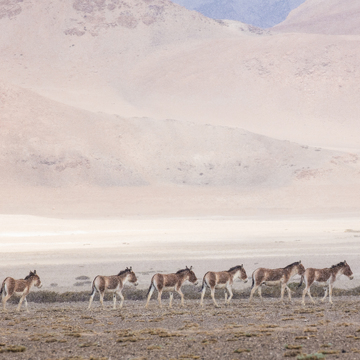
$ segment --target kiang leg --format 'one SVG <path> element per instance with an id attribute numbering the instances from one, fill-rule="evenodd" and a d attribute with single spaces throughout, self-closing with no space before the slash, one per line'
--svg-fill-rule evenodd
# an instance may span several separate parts
<path id="1" fill-rule="evenodd" d="M 162 289 L 159 289 L 158 292 L 158 298 L 159 306 L 162 307 L 161 299 L 162 295 Z"/>
<path id="2" fill-rule="evenodd" d="M 302 294 L 302 305 L 305 306 L 305 300 L 306 294 L 308 291 L 308 289 L 306 285 L 305 287 Z"/>
<path id="3" fill-rule="evenodd" d="M 219 307 L 215 299 L 215 287 L 213 288 L 211 288 L 211 297 L 216 307 Z"/>
<path id="4" fill-rule="evenodd" d="M 332 305 L 333 304 L 332 297 L 332 291 L 333 287 L 331 282 L 329 285 L 329 301 Z"/>
<path id="5" fill-rule="evenodd" d="M 121 290 L 120 292 L 119 290 L 118 294 L 121 300 L 120 301 L 120 308 L 124 307 L 123 306 L 124 301 L 124 297 Z"/>
<path id="6" fill-rule="evenodd" d="M 259 285 L 255 285 L 252 289 L 250 295 L 249 302 L 251 302 L 254 294 L 257 289 L 260 288 Z M 261 291 L 258 293 L 261 294 Z"/>
<path id="7" fill-rule="evenodd" d="M 312 302 L 315 304 L 315 302 L 311 295 L 310 289 L 310 285 L 307 290 L 307 292 Z"/>
<path id="8" fill-rule="evenodd" d="M 229 294 L 229 298 L 228 298 L 227 302 L 229 305 L 231 300 L 233 296 L 233 294 L 232 289 L 230 285 L 229 284 L 226 288 L 225 292 L 226 294 L 226 290 L 227 290 Z M 225 302 L 226 304 L 226 300 L 225 298 Z"/>
<path id="9" fill-rule="evenodd" d="M 113 309 L 116 309 L 116 292 L 114 292 L 113 295 Z"/>
<path id="10" fill-rule="evenodd" d="M 2 295 L 3 295 L 2 297 L 3 311 L 7 311 L 6 308 L 6 304 L 7 300 L 11 297 L 8 293 L 5 295 L 4 296 L 4 292 Z"/>
<path id="11" fill-rule="evenodd" d="M 20 311 L 21 305 L 24 300 L 26 297 L 25 293 L 24 295 L 21 296 L 17 309 L 17 311 Z"/>
<path id="12" fill-rule="evenodd" d="M 173 292 L 170 292 L 170 298 L 169 307 L 172 308 L 173 294 Z"/>
<path id="13" fill-rule="evenodd" d="M 261 301 L 263 304 L 262 290 L 260 285 L 258 288 L 258 293 Z"/>
<path id="14" fill-rule="evenodd" d="M 26 309 L 26 310 L 29 314 L 28 306 L 28 303 L 26 298 L 25 296 L 24 301 Z"/>
<path id="15" fill-rule="evenodd" d="M 206 290 L 206 286 L 204 285 L 202 289 L 201 296 L 201 298 L 200 305 L 203 306 L 203 301 Z"/>
<path id="16" fill-rule="evenodd" d="M 290 303 L 292 301 L 291 294 L 291 290 L 286 283 L 285 285 L 288 295 Z"/>
<path id="17" fill-rule="evenodd" d="M 148 304 L 150 300 L 155 288 L 153 287 L 155 286 L 151 286 L 151 287 L 148 294 L 147 299 L 147 301 L 145 307 L 146 309 L 148 306 Z"/>
<path id="18" fill-rule="evenodd" d="M 285 283 L 281 281 L 280 283 L 281 285 L 281 295 L 280 302 L 284 303 L 283 302 L 283 301 L 286 285 L 287 287 L 286 283 Z"/>
<path id="19" fill-rule="evenodd" d="M 184 295 L 181 290 L 181 288 L 176 289 L 175 287 L 175 289 L 179 294 L 181 297 L 181 306 L 184 306 L 185 305 L 184 300 Z"/>
<path id="20" fill-rule="evenodd" d="M 91 295 L 90 297 L 88 309 L 90 309 L 93 301 L 93 299 L 95 295 L 95 290 Z"/>
<path id="21" fill-rule="evenodd" d="M 325 291 L 324 297 L 320 300 L 323 302 L 324 302 L 328 294 L 328 288 L 326 285 L 324 288 L 324 293 Z"/>
<path id="22" fill-rule="evenodd" d="M 99 294 L 100 292 L 100 301 L 102 309 L 104 309 L 103 298 L 104 300 L 104 292 L 100 291 Z"/>

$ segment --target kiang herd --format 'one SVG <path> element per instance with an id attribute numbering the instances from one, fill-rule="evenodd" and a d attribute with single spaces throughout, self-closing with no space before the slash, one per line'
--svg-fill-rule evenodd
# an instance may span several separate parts
<path id="1" fill-rule="evenodd" d="M 259 268 L 253 272 L 250 299 L 250 303 L 257 289 L 262 302 L 261 286 L 281 285 L 281 303 L 286 289 L 290 302 L 291 300 L 291 292 L 288 286 L 289 281 L 296 275 L 301 276 L 300 286 L 305 282 L 305 287 L 302 294 L 302 305 L 305 305 L 305 297 L 307 293 L 314 304 L 310 291 L 311 285 L 316 282 L 324 286 L 325 294 L 322 300 L 323 302 L 329 293 L 329 300 L 332 305 L 332 290 L 334 282 L 342 275 L 346 275 L 349 279 L 353 279 L 353 273 L 346 261 L 341 262 L 328 268 L 319 269 L 311 268 L 305 269 L 300 260 L 282 268 L 273 269 Z M 197 286 L 198 280 L 191 267 L 187 267 L 172 274 L 164 274 L 158 273 L 153 276 L 147 295 L 146 308 L 154 291 L 158 291 L 158 301 L 161 308 L 161 299 L 163 291 L 166 290 L 170 292 L 170 308 L 172 304 L 174 290 L 181 296 L 181 305 L 184 305 L 184 295 L 181 289 L 183 284 L 187 281 Z M 233 296 L 232 286 L 237 277 L 246 283 L 248 278 L 243 265 L 237 265 L 226 271 L 215 272 L 210 271 L 205 274 L 202 281 L 200 305 L 203 306 L 203 301 L 206 289 L 210 287 L 211 297 L 215 306 L 218 307 L 215 297 L 215 288 L 224 288 L 225 304 L 229 304 Z M 88 309 L 90 309 L 96 292 L 99 292 L 102 308 L 105 291 L 113 293 L 113 308 L 116 309 L 116 296 L 121 297 L 120 308 L 122 307 L 124 300 L 122 293 L 125 284 L 129 282 L 137 286 L 138 280 L 131 266 L 113 276 L 96 276 L 93 281 Z M 4 311 L 8 299 L 14 294 L 21 296 L 17 309 L 19 311 L 23 301 L 28 312 L 28 306 L 26 298 L 32 286 L 40 288 L 42 284 L 39 276 L 34 269 L 23 279 L 16 280 L 10 277 L 5 278 L 2 284 L 0 292 Z"/>

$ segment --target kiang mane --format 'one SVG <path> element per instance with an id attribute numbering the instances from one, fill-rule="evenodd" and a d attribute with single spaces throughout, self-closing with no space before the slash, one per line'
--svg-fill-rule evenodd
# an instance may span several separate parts
<path id="1" fill-rule="evenodd" d="M 190 269 L 183 269 L 179 270 L 175 273 L 177 274 L 184 273 L 182 272 L 190 271 Z"/>
<path id="2" fill-rule="evenodd" d="M 298 261 L 293 263 L 289 265 L 288 265 L 285 267 L 283 268 L 285 269 L 289 268 L 293 266 L 301 264 L 300 263 L 300 261 Z"/>
<path id="3" fill-rule="evenodd" d="M 239 270 L 242 268 L 240 267 L 242 266 L 239 265 L 235 266 L 229 269 L 228 272 L 230 272 L 235 270 Z"/>
<path id="4" fill-rule="evenodd" d="M 30 277 L 34 275 L 32 272 L 28 274 L 24 279 L 25 280 L 29 279 Z"/>
<path id="5" fill-rule="evenodd" d="M 346 264 L 343 262 L 341 262 L 335 265 L 331 266 L 331 269 L 336 267 L 343 266 Z"/>
<path id="6" fill-rule="evenodd" d="M 124 274 L 131 271 L 129 270 L 131 269 L 127 269 L 120 271 L 117 276 L 123 275 Z"/>

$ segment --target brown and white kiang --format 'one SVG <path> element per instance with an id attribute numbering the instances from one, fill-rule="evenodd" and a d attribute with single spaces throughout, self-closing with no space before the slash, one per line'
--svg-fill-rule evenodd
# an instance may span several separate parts
<path id="1" fill-rule="evenodd" d="M 157 273 L 152 277 L 150 286 L 147 295 L 147 301 L 145 307 L 147 307 L 151 297 L 155 289 L 158 291 L 158 300 L 160 307 L 162 306 L 161 301 L 162 292 L 165 290 L 170 292 L 170 301 L 169 306 L 172 307 L 173 293 L 174 289 L 181 297 L 181 305 L 184 306 L 184 295 L 181 290 L 182 285 L 187 281 L 197 285 L 198 281 L 196 276 L 192 269 L 192 265 L 189 269 L 186 265 L 186 268 L 171 274 L 163 274 Z"/>
<path id="2" fill-rule="evenodd" d="M 233 296 L 232 287 L 234 280 L 238 278 L 247 283 L 247 275 L 243 265 L 238 265 L 233 267 L 226 271 L 215 272 L 211 271 L 208 272 L 204 275 L 202 284 L 200 305 L 203 306 L 203 301 L 204 297 L 207 287 L 211 289 L 211 297 L 216 307 L 219 307 L 215 299 L 215 288 L 224 288 L 225 304 L 229 304 Z M 226 296 L 229 295 L 229 298 Z"/>
<path id="3" fill-rule="evenodd" d="M 19 303 L 17 307 L 17 311 L 20 311 L 21 305 L 23 301 L 25 302 L 26 310 L 29 313 L 28 306 L 26 297 L 29 293 L 32 286 L 37 286 L 35 287 L 41 288 L 42 284 L 40 278 L 36 273 L 36 270 L 32 271 L 28 272 L 30 273 L 23 279 L 19 279 L 17 280 L 10 277 L 5 278 L 2 284 L 1 288 L 0 293 L 2 297 L 3 310 L 6 311 L 6 302 L 12 295 L 16 295 L 21 296 Z"/>
<path id="4" fill-rule="evenodd" d="M 120 271 L 117 275 L 107 276 L 103 276 L 99 275 L 94 278 L 92 285 L 92 292 L 90 298 L 88 309 L 90 309 L 92 304 L 93 299 L 97 290 L 100 295 L 100 302 L 103 309 L 103 302 L 104 296 L 106 292 L 113 292 L 113 309 L 116 309 L 116 295 L 119 295 L 120 299 L 120 308 L 122 308 L 124 300 L 124 295 L 123 297 L 122 292 L 124 285 L 128 282 L 133 283 L 136 287 L 138 284 L 137 278 L 131 267 L 129 269 L 128 267 L 124 270 Z"/>
<path id="5" fill-rule="evenodd" d="M 262 301 L 261 285 L 272 286 L 281 284 L 281 297 L 280 301 L 283 302 L 284 293 L 286 288 L 289 298 L 291 302 L 291 291 L 287 285 L 290 280 L 296 275 L 303 275 L 305 271 L 304 267 L 300 261 L 291 264 L 283 268 L 271 269 L 263 268 L 259 268 L 254 271 L 252 275 L 252 288 L 249 301 L 251 302 L 254 294 L 257 289 L 260 297 Z"/>
<path id="6" fill-rule="evenodd" d="M 351 281 L 353 278 L 353 273 L 350 267 L 345 260 L 344 261 L 332 266 L 329 268 L 318 269 L 312 268 L 307 268 L 304 274 L 302 275 L 301 280 L 299 287 L 301 286 L 304 281 L 305 287 L 303 291 L 302 298 L 302 305 L 306 306 L 305 305 L 305 297 L 307 293 L 314 304 L 315 302 L 311 295 L 310 290 L 311 284 L 318 283 L 324 287 L 325 294 L 321 301 L 324 302 L 329 293 L 329 301 L 332 305 L 332 291 L 334 282 L 342 275 L 347 276 Z"/>

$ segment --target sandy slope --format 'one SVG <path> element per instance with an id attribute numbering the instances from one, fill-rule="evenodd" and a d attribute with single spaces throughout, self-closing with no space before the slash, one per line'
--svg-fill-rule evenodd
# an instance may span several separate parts
<path id="1" fill-rule="evenodd" d="M 39 96 L 29 91 L 4 86 L 2 88 L 2 124 L 1 141 L 3 145 L 0 165 L 4 174 L 1 180 L 3 184 L 13 181 L 21 185 L 54 186 L 86 185 L 107 186 L 131 186 L 163 183 L 164 184 L 220 186 L 234 186 L 242 188 L 272 187 L 277 188 L 290 185 L 295 180 L 325 179 L 325 183 L 337 182 L 339 173 L 344 174 L 355 183 L 359 182 L 359 162 L 358 155 L 318 149 L 257 135 L 240 129 L 180 122 L 168 120 L 162 121 L 145 118 L 136 118 L 128 119 L 102 114 L 96 114 L 63 105 Z"/>
<path id="2" fill-rule="evenodd" d="M 307 1 L 291 12 L 285 21 L 273 27 L 274 31 L 288 32 L 326 34 L 331 35 L 360 35 L 360 30 L 359 18 L 360 12 L 360 5 L 358 1 L 354 0 L 340 1 L 342 0 L 307 0 Z"/>

